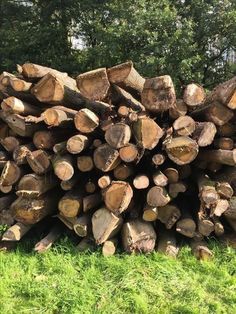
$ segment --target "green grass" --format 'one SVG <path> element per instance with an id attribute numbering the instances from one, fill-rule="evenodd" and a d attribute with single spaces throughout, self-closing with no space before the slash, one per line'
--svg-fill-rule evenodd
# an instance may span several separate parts
<path id="1" fill-rule="evenodd" d="M 183 314 L 192 313 L 236 313 L 236 255 L 234 250 L 230 248 L 224 248 L 211 244 L 215 254 L 214 261 L 202 262 L 196 261 L 187 247 L 183 248 L 178 259 L 174 260 L 157 253 L 145 255 L 130 256 L 123 254 L 107 258 L 103 257 L 100 252 L 92 253 L 77 253 L 69 240 L 63 240 L 49 252 L 39 255 L 30 252 L 31 246 L 29 242 L 20 246 L 15 253 L 0 253 L 0 314 L 29 313 L 103 313 L 115 314 L 128 313 L 179 313 Z"/>

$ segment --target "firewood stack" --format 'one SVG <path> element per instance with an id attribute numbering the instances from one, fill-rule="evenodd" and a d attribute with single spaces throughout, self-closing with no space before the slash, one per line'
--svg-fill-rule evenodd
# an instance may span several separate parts
<path id="1" fill-rule="evenodd" d="M 236 156 L 235 141 L 236 77 L 218 86 L 208 95 L 200 85 L 192 83 L 184 88 L 181 99 L 177 99 L 173 82 L 169 75 L 145 79 L 135 69 L 131 61 L 107 69 L 101 68 L 81 74 L 75 80 L 66 74 L 50 68 L 29 63 L 17 67 L 18 74 L 2 73 L 0 80 L 1 109 L 0 114 L 0 165 L 1 169 L 0 186 L 0 223 L 9 227 L 2 237 L 1 248 L 7 248 L 21 239 L 33 227 L 48 216 L 55 217 L 46 236 L 35 247 L 36 252 L 44 252 L 62 235 L 62 225 L 67 227 L 79 237 L 78 251 L 101 245 L 104 256 L 114 255 L 118 245 L 128 252 L 150 252 L 156 249 L 175 258 L 184 239 L 188 241 L 195 256 L 200 259 L 209 259 L 212 255 L 206 240 L 212 235 L 235 246 L 236 216 Z"/>

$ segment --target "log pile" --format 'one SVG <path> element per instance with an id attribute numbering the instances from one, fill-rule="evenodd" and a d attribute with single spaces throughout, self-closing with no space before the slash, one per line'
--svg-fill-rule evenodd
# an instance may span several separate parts
<path id="1" fill-rule="evenodd" d="M 44 252 L 63 234 L 65 226 L 78 237 L 78 250 L 92 249 L 100 245 L 104 256 L 113 255 L 119 247 L 128 252 L 150 252 L 156 250 L 176 258 L 183 239 L 189 243 L 195 256 L 200 259 L 207 259 L 212 257 L 207 240 L 212 236 L 234 246 L 236 242 L 236 151 L 235 147 L 236 125 L 236 77 L 221 84 L 207 94 L 201 85 L 192 83 L 184 87 L 181 98 L 177 98 L 171 77 L 167 75 L 145 79 L 135 69 L 131 61 L 108 68 L 102 68 L 81 74 L 75 79 L 62 72 L 35 64 L 27 63 L 17 67 L 18 74 L 3 72 L 0 77 L 1 110 L 0 115 L 0 224 L 8 227 L 1 239 L 1 249 L 8 249 L 38 225 L 42 226 L 47 217 L 53 217 L 45 235 L 35 246 L 35 251 Z"/>

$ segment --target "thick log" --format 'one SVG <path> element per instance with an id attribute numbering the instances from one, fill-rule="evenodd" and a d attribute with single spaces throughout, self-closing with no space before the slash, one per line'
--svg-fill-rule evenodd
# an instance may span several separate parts
<path id="1" fill-rule="evenodd" d="M 82 172 L 87 172 L 91 171 L 94 167 L 93 158 L 90 156 L 81 156 L 77 157 L 77 165 L 78 169 Z"/>
<path id="2" fill-rule="evenodd" d="M 173 128 L 176 134 L 180 136 L 190 136 L 195 130 L 195 121 L 189 116 L 185 116 L 187 115 L 183 116 L 182 116 L 176 119 L 173 124 Z"/>
<path id="3" fill-rule="evenodd" d="M 40 149 L 32 152 L 28 152 L 27 157 L 26 155 L 27 162 L 33 171 L 34 172 L 39 175 L 45 174 L 46 173 L 51 169 L 51 165 L 50 156 L 48 153 L 43 150 Z"/>
<path id="4" fill-rule="evenodd" d="M 126 124 L 122 123 L 117 123 L 113 125 L 112 125 L 106 130 L 105 135 L 105 139 L 108 144 L 112 147 L 118 149 L 127 145 L 129 142 L 131 138 L 131 131 L 130 127 Z"/>
<path id="5" fill-rule="evenodd" d="M 179 247 L 177 245 L 176 236 L 175 238 L 175 233 L 171 230 L 162 229 L 159 233 L 157 249 L 159 253 L 162 253 L 171 257 L 176 258 L 179 251 Z"/>
<path id="6" fill-rule="evenodd" d="M 103 175 L 105 176 L 100 177 L 98 181 L 98 186 L 102 189 L 104 189 L 108 187 L 111 183 L 111 177 L 107 175 Z"/>
<path id="7" fill-rule="evenodd" d="M 26 225 L 22 223 L 18 222 L 17 223 L 10 227 L 2 236 L 2 241 L 20 241 L 23 236 L 32 228 L 32 225 Z"/>
<path id="8" fill-rule="evenodd" d="M 27 164 L 27 155 L 34 151 L 35 148 L 33 144 L 34 143 L 30 143 L 28 144 L 17 146 L 13 152 L 13 158 L 17 165 L 22 165 Z"/>
<path id="9" fill-rule="evenodd" d="M 161 112 L 166 111 L 173 107 L 176 101 L 176 98 L 174 86 L 171 77 L 167 75 L 162 76 L 148 79 L 145 80 L 145 82 L 144 87 L 141 96 L 142 100 L 142 104 L 144 104 L 145 108 L 152 112 L 157 113 Z"/>
<path id="10" fill-rule="evenodd" d="M 137 160 L 139 152 L 137 146 L 131 143 L 129 143 L 125 146 L 120 148 L 119 151 L 119 155 L 122 161 L 129 163 L 131 162 L 135 162 Z"/>
<path id="11" fill-rule="evenodd" d="M 36 80 L 37 80 L 43 77 L 49 73 L 53 74 L 57 76 L 67 77 L 69 75 L 66 73 L 64 73 L 48 67 L 39 65 L 37 64 L 30 63 L 26 63 L 21 66 L 21 71 L 20 73 L 25 77 L 29 79 Z"/>
<path id="12" fill-rule="evenodd" d="M 137 121 L 132 124 L 132 130 L 137 142 L 139 146 L 145 149 L 152 150 L 158 143 L 160 139 L 163 135 L 163 131 L 153 119 L 146 117 L 142 117 L 144 118 L 139 118 Z"/>
<path id="13" fill-rule="evenodd" d="M 60 225 L 59 224 L 55 224 L 51 229 L 48 234 L 35 245 L 34 250 L 35 251 L 38 253 L 43 253 L 51 248 L 51 247 L 60 237 L 62 233 L 62 229 Z"/>
<path id="14" fill-rule="evenodd" d="M 136 189 L 140 190 L 141 189 L 146 189 L 149 185 L 150 182 L 148 176 L 144 174 L 139 174 L 135 176 L 133 180 L 133 185 Z"/>
<path id="15" fill-rule="evenodd" d="M 193 239 L 194 240 L 191 240 L 190 244 L 192 251 L 193 254 L 197 259 L 205 261 L 206 260 L 210 260 L 213 256 L 213 255 L 212 251 L 208 248 L 207 244 L 204 240 L 200 241 L 197 241 Z"/>
<path id="16" fill-rule="evenodd" d="M 146 203 L 143 209 L 143 213 L 142 217 L 144 221 L 149 221 L 147 222 L 156 221 L 158 218 L 158 208 L 156 207 L 151 206 L 147 204 Z"/>
<path id="17" fill-rule="evenodd" d="M 102 244 L 102 243 L 116 235 L 119 231 L 123 223 L 123 221 L 122 217 L 118 217 L 111 212 L 111 211 L 106 208 L 100 208 L 93 214 L 92 219 L 92 229 L 94 238 L 97 244 Z"/>
<path id="18" fill-rule="evenodd" d="M 116 238 L 115 238 L 108 240 L 103 243 L 102 252 L 102 253 L 104 257 L 108 257 L 114 255 L 116 251 L 116 249 L 118 242 Z"/>
<path id="19" fill-rule="evenodd" d="M 165 224 L 166 229 L 171 229 L 180 217 L 181 215 L 181 213 L 178 207 L 177 206 L 170 204 L 168 204 L 165 206 L 158 207 L 158 219 L 164 224 Z"/>
<path id="20" fill-rule="evenodd" d="M 171 200 L 169 195 L 164 187 L 156 186 L 154 186 L 148 191 L 147 196 L 147 201 L 148 205 L 156 207 L 157 206 L 163 206 L 167 205 L 170 201 Z"/>
<path id="21" fill-rule="evenodd" d="M 234 147 L 234 142 L 232 138 L 222 137 L 220 138 L 218 138 L 214 140 L 214 147 L 218 149 L 227 150 L 232 150 Z"/>
<path id="22" fill-rule="evenodd" d="M 37 199 L 31 199 L 19 197 L 13 202 L 11 206 L 11 210 L 12 214 L 16 221 L 20 222 L 24 224 L 31 224 L 31 225 L 36 223 L 43 219 L 45 217 L 52 214 L 56 211 L 57 206 L 58 198 L 59 195 L 55 194 L 54 193 L 52 198 L 52 192 L 48 193 L 38 197 Z"/>
<path id="23" fill-rule="evenodd" d="M 212 144 L 213 141 L 216 134 L 217 130 L 213 122 L 196 122 L 195 125 L 196 127 L 194 132 L 192 138 L 197 141 L 197 142 L 200 147 L 204 147 L 209 145 Z"/>
<path id="24" fill-rule="evenodd" d="M 163 187 L 167 185 L 168 183 L 168 179 L 166 175 L 162 172 L 160 170 L 156 170 L 158 171 L 155 171 L 152 177 L 153 177 L 153 181 L 155 185 Z"/>
<path id="25" fill-rule="evenodd" d="M 122 238 L 123 247 L 126 252 L 133 253 L 138 253 L 142 252 L 144 253 L 148 253 L 154 250 L 156 242 L 156 233 L 151 223 L 149 222 L 145 222 L 138 219 L 137 219 L 124 223 L 121 234 Z"/>
<path id="26" fill-rule="evenodd" d="M 187 106 L 192 107 L 198 106 L 205 102 L 206 96 L 205 92 L 202 86 L 199 85 L 194 83 L 192 83 L 187 85 L 184 91 L 183 98 L 183 99 Z"/>
<path id="27" fill-rule="evenodd" d="M 31 198 L 35 198 L 39 196 L 52 189 L 58 185 L 58 179 L 51 173 L 47 174 L 43 176 L 40 176 L 34 173 L 32 174 L 28 174 L 23 176 L 19 182 L 18 185 L 16 195 Z"/>
<path id="28" fill-rule="evenodd" d="M 92 132 L 98 127 L 99 123 L 99 119 L 97 115 L 92 111 L 88 109 L 84 108 L 77 112 L 74 118 L 74 123 L 77 130 L 78 130 L 82 133 L 90 133 Z"/>
<path id="29" fill-rule="evenodd" d="M 84 213 L 88 212 L 97 207 L 102 203 L 102 196 L 100 192 L 96 193 L 95 193 L 85 196 L 83 199 L 83 211 Z"/>
<path id="30" fill-rule="evenodd" d="M 83 202 L 83 195 L 81 191 L 80 190 L 78 191 L 70 191 L 65 194 L 60 200 L 58 204 L 59 213 L 65 217 L 67 217 L 72 218 L 77 216 L 82 210 Z"/>
<path id="31" fill-rule="evenodd" d="M 17 182 L 20 178 L 22 174 L 21 168 L 18 167 L 14 161 L 7 161 L 2 171 L 0 179 L 0 185 L 5 186 L 11 186 Z"/>
<path id="32" fill-rule="evenodd" d="M 54 107 L 46 109 L 41 115 L 41 116 L 46 124 L 49 126 L 57 127 L 55 126 L 64 127 L 68 127 L 73 125 L 73 121 L 75 114 L 76 116 L 77 111 L 72 109 L 67 108 L 62 106 L 54 106 Z"/>
<path id="33" fill-rule="evenodd" d="M 112 99 L 113 103 L 118 105 L 119 104 L 121 103 L 132 109 L 132 110 L 140 112 L 145 111 L 145 107 L 143 106 L 141 102 L 140 102 L 135 98 L 128 92 L 118 86 L 114 85 L 113 88 L 112 95 Z"/>
<path id="34" fill-rule="evenodd" d="M 1 108 L 8 113 L 12 113 L 19 114 L 23 116 L 31 115 L 35 116 L 39 116 L 41 114 L 42 110 L 42 109 L 23 101 L 15 97 L 11 96 L 3 100 L 1 104 Z"/>
<path id="35" fill-rule="evenodd" d="M 187 107 L 183 100 L 181 99 L 177 99 L 175 103 L 172 108 L 169 109 L 169 114 L 170 118 L 175 120 L 176 119 L 182 116 L 185 116 L 187 113 L 188 108 Z"/>
<path id="36" fill-rule="evenodd" d="M 133 191 L 131 187 L 127 182 L 121 181 L 112 181 L 108 188 L 103 191 L 103 196 L 105 204 L 107 208 L 108 209 L 115 214 L 119 214 L 126 210 L 128 207 L 133 196 Z"/>
<path id="37" fill-rule="evenodd" d="M 82 94 L 82 95 L 91 100 L 104 100 L 106 97 L 108 93 L 110 85 L 107 75 L 106 68 L 98 68 L 100 69 L 93 70 L 79 75 L 76 80 L 78 88 Z"/>
<path id="38" fill-rule="evenodd" d="M 236 164 L 236 149 L 230 150 L 224 150 L 218 149 L 220 150 L 208 150 L 200 151 L 198 157 L 199 160 L 206 160 L 209 162 L 216 162 L 220 164 L 232 166 L 235 166 Z"/>
<path id="39" fill-rule="evenodd" d="M 102 172 L 107 172 L 114 169 L 121 161 L 119 157 L 119 151 L 113 148 L 108 144 L 103 144 L 94 151 L 94 153 L 93 157 L 95 166 L 100 170 L 104 171 Z"/>
<path id="40" fill-rule="evenodd" d="M 145 80 L 135 69 L 132 61 L 129 61 L 112 67 L 107 70 L 107 73 L 109 81 L 114 84 L 119 85 L 119 86 L 132 92 L 133 91 L 141 93 L 142 92 L 145 81 Z"/>
<path id="41" fill-rule="evenodd" d="M 190 138 L 186 136 L 182 136 L 178 137 L 169 139 L 163 143 L 164 145 L 165 150 L 169 158 L 174 162 L 179 165 L 183 165 L 191 163 L 197 156 L 198 154 L 198 146 L 197 142 Z"/>
<path id="42" fill-rule="evenodd" d="M 67 141 L 67 151 L 72 154 L 78 154 L 85 150 L 89 145 L 90 141 L 88 137 L 84 135 L 80 134 L 70 137 Z"/>
<path id="43" fill-rule="evenodd" d="M 113 170 L 113 174 L 115 178 L 115 179 L 120 180 L 125 180 L 129 177 L 134 173 L 134 169 L 130 166 L 122 163 L 120 164 Z"/>
<path id="44" fill-rule="evenodd" d="M 52 160 L 52 164 L 54 171 L 55 174 L 60 180 L 65 181 L 69 180 L 73 177 L 74 173 L 73 160 L 71 155 L 66 155 L 60 156 L 62 155 L 56 155 L 54 159 Z"/>

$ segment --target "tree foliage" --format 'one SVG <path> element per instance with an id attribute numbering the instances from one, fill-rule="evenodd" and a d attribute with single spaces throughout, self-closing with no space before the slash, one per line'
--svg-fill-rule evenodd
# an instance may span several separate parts
<path id="1" fill-rule="evenodd" d="M 59 68 L 72 74 L 78 73 L 102 66 L 108 66 L 131 59 L 133 60 L 137 69 L 145 76 L 153 76 L 170 73 L 179 87 L 191 81 L 199 82 L 208 88 L 220 81 L 233 75 L 235 71 L 235 64 L 229 62 L 227 58 L 228 53 L 236 50 L 236 2 L 232 0 L 138 0 L 134 1 L 130 0 L 32 0 L 26 1 L 0 0 L 1 15 L 0 20 L 0 58 L 1 70 L 13 70 L 16 63 L 22 63 L 28 61 L 40 63 Z"/>

